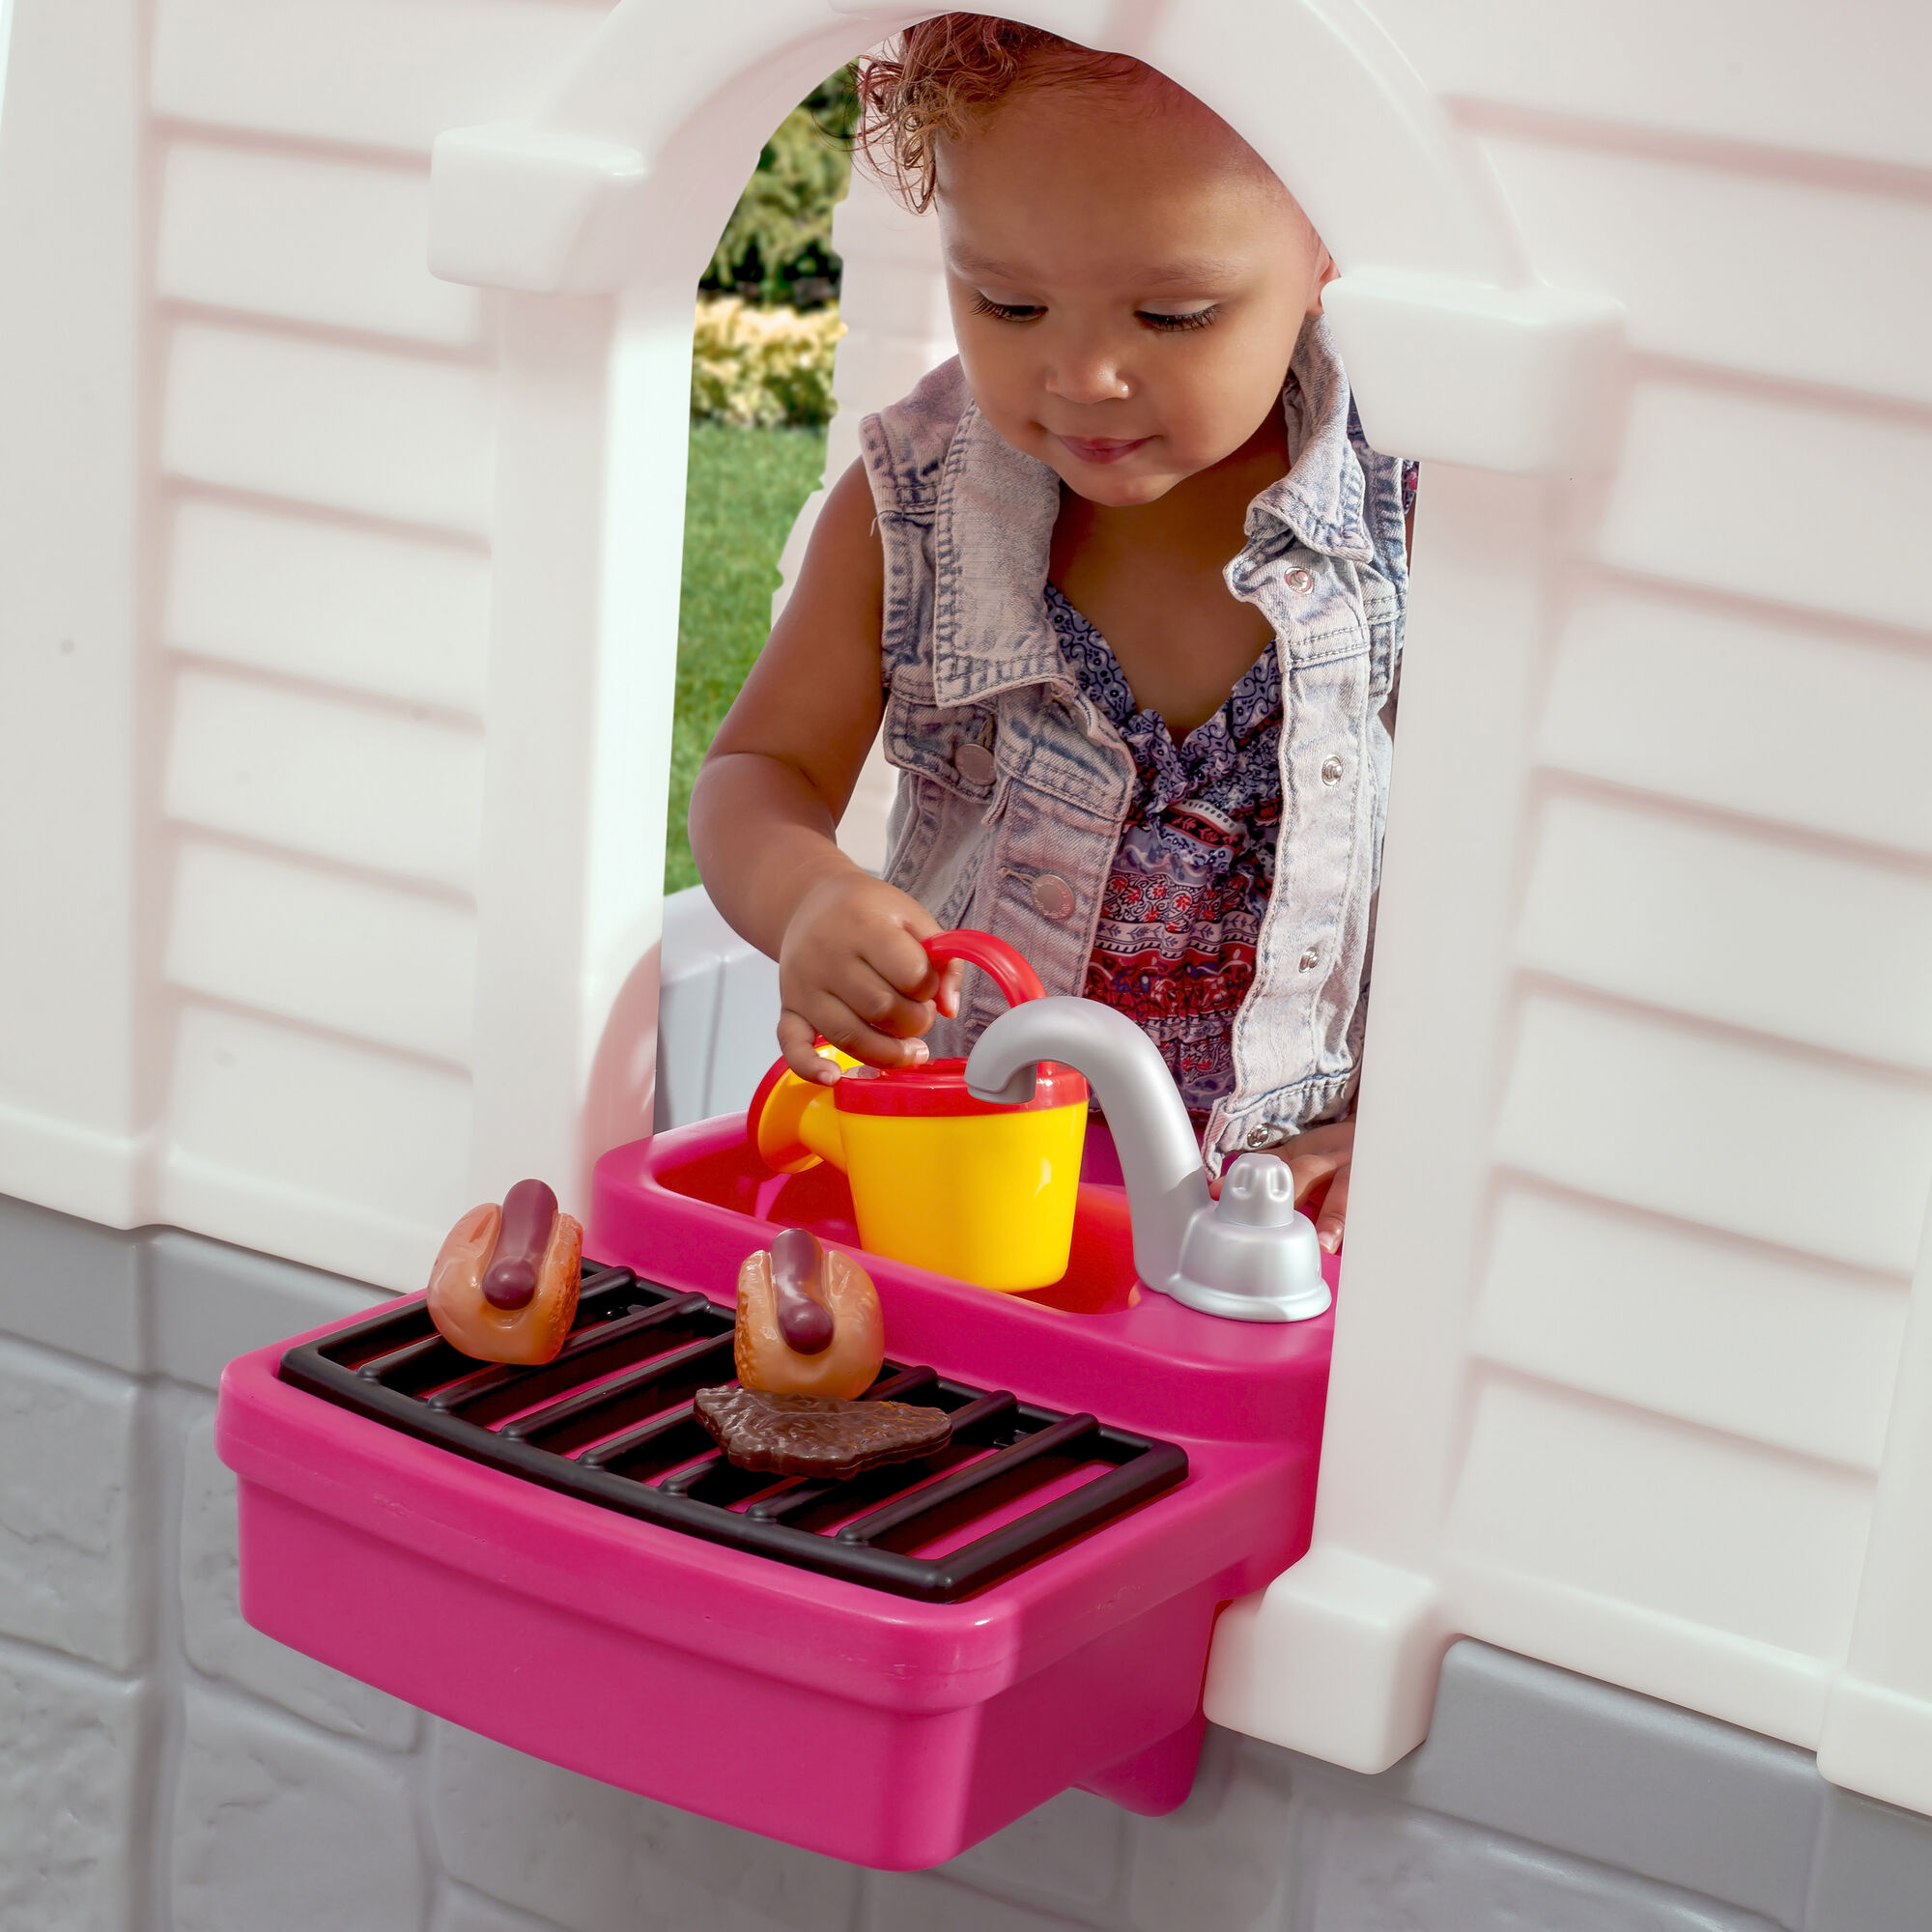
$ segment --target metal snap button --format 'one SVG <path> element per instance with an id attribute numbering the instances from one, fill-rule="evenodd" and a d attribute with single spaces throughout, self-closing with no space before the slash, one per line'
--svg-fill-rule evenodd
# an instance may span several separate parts
<path id="1" fill-rule="evenodd" d="M 1338 756 L 1329 756 L 1321 767 L 1321 779 L 1325 785 L 1334 785 L 1343 778 L 1345 768 L 1343 760 Z"/>
<path id="2" fill-rule="evenodd" d="M 1250 1129 L 1245 1136 L 1245 1146 L 1251 1150 L 1261 1150 L 1280 1145 L 1287 1137 L 1285 1129 L 1269 1123 L 1261 1123 Z"/>
<path id="3" fill-rule="evenodd" d="M 1049 872 L 1037 875 L 1030 886 L 1030 898 L 1035 908 L 1042 917 L 1057 922 L 1067 920 L 1075 908 L 1075 896 L 1069 884 L 1060 875 Z"/>
<path id="4" fill-rule="evenodd" d="M 1306 593 L 1312 589 L 1314 582 L 1313 574 L 1304 567 L 1296 566 L 1286 573 L 1284 581 L 1288 587 L 1298 593 Z"/>
<path id="5" fill-rule="evenodd" d="M 967 782 L 978 786 L 991 783 L 996 776 L 997 766 L 993 753 L 979 742 L 970 741 L 961 744 L 954 752 L 952 761 L 957 772 Z"/>
<path id="6" fill-rule="evenodd" d="M 1304 952 L 1299 960 L 1299 971 L 1306 972 L 1313 970 L 1319 963 L 1320 955 L 1318 950 L 1314 948 L 1310 948 Z"/>

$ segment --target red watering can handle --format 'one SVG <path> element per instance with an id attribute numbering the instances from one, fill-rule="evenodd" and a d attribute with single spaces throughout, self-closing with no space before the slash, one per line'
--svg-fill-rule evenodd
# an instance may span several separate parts
<path id="1" fill-rule="evenodd" d="M 1044 987 L 1034 969 L 1010 945 L 987 932 L 974 929 L 960 929 L 931 936 L 923 943 L 930 958 L 937 964 L 958 959 L 979 967 L 990 975 L 1010 1007 L 1044 997 Z"/>

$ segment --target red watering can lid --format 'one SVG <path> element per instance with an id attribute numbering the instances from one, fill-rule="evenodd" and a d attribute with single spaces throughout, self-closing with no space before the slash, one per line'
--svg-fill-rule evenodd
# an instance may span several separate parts
<path id="1" fill-rule="evenodd" d="M 1082 1104 L 1088 1099 L 1087 1082 L 1075 1069 L 1054 1063 L 1040 1063 L 1033 1097 L 1018 1107 L 977 1099 L 965 1088 L 965 1059 L 952 1057 L 909 1069 L 846 1068 L 834 1089 L 835 1104 L 840 1113 L 896 1117 L 990 1115 Z"/>

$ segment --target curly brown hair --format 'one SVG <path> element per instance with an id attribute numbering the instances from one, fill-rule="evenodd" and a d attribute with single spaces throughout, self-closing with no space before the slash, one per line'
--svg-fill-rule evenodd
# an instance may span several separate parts
<path id="1" fill-rule="evenodd" d="M 937 143 L 965 134 L 996 105 L 1021 88 L 1046 81 L 1122 83 L 1154 72 L 1130 56 L 1092 49 L 1048 32 L 991 15 L 954 12 L 924 20 L 893 38 L 886 52 L 860 63 L 856 78 L 862 118 L 854 139 L 858 153 L 914 212 L 924 212 L 935 199 Z"/>

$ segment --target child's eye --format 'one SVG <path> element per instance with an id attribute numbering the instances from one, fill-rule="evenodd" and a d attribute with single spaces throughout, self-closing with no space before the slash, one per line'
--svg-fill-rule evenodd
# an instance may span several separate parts
<path id="1" fill-rule="evenodd" d="M 1216 302 L 1203 308 L 1179 312 L 1143 309 L 1136 311 L 1136 318 L 1144 325 L 1159 332 L 1177 332 L 1208 327 L 1219 317 L 1220 305 Z"/>
<path id="2" fill-rule="evenodd" d="M 976 291 L 973 298 L 973 308 L 975 313 L 1009 322 L 1025 322 L 1033 320 L 1045 313 L 1044 305 L 999 302 Z"/>

